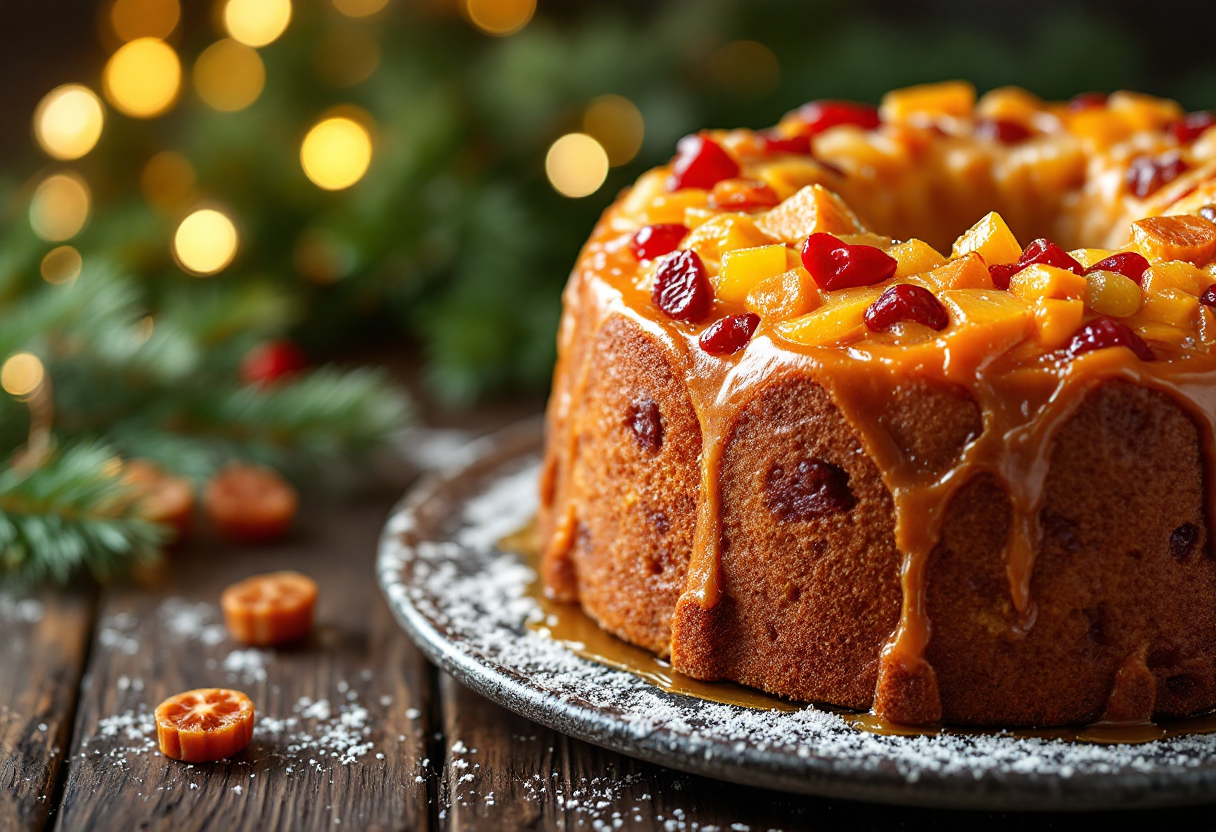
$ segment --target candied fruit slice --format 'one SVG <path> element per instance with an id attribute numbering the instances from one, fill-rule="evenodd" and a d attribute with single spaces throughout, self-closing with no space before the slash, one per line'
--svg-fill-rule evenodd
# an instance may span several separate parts
<path id="1" fill-rule="evenodd" d="M 1138 316 L 1145 320 L 1182 328 L 1189 328 L 1197 321 L 1199 307 L 1199 301 L 1197 296 L 1173 287 L 1165 287 L 1146 293 Z"/>
<path id="2" fill-rule="evenodd" d="M 233 461 L 221 469 L 208 483 L 204 496 L 204 507 L 212 526 L 221 537 L 237 541 L 261 541 L 275 539 L 285 534 L 297 511 L 298 497 L 297 491 L 272 469 L 262 466 Z"/>
<path id="3" fill-rule="evenodd" d="M 916 115 L 942 116 L 967 116 L 974 109 L 976 93 L 973 84 L 962 81 L 951 81 L 939 83 L 918 85 L 889 92 L 883 97 L 879 110 L 882 120 L 888 122 L 903 122 Z"/>
<path id="4" fill-rule="evenodd" d="M 844 202 L 834 193 L 818 184 L 814 184 L 803 188 L 757 220 L 757 227 L 770 238 L 787 243 L 799 243 L 812 233 L 855 234 L 864 230 L 860 222 Z"/>
<path id="5" fill-rule="evenodd" d="M 759 315 L 749 312 L 725 317 L 711 324 L 702 334 L 699 339 L 700 346 L 705 352 L 715 355 L 727 355 L 735 353 L 747 345 L 760 321 Z"/>
<path id="6" fill-rule="evenodd" d="M 1182 145 L 1193 141 L 1216 123 L 1216 111 L 1198 111 L 1189 113 L 1182 119 L 1171 123 L 1166 130 Z"/>
<path id="7" fill-rule="evenodd" d="M 317 598 L 317 584 L 310 578 L 295 571 L 283 571 L 250 577 L 230 586 L 220 596 L 227 631 L 239 642 L 255 646 L 271 646 L 293 642 L 304 638 L 312 631 L 314 606 Z"/>
<path id="8" fill-rule="evenodd" d="M 668 191 L 677 191 L 689 188 L 709 189 L 722 180 L 737 177 L 739 173 L 739 165 L 717 142 L 705 135 L 695 134 L 682 138 L 677 145 L 677 153 L 667 185 Z"/>
<path id="9" fill-rule="evenodd" d="M 876 247 L 864 245 L 848 245 L 830 234 L 814 233 L 808 237 L 802 251 L 802 263 L 820 289 L 827 291 L 868 286 L 885 281 L 894 274 L 898 265 L 896 260 Z"/>
<path id="10" fill-rule="evenodd" d="M 1115 272 L 1124 276 L 1139 284 L 1144 280 L 1144 273 L 1149 267 L 1149 262 L 1140 254 L 1133 252 L 1119 252 L 1099 261 L 1085 270 L 1086 275 L 1099 271 Z"/>
<path id="11" fill-rule="evenodd" d="M 771 155 L 791 154 L 796 155 L 811 155 L 812 151 L 811 135 L 806 133 L 789 136 L 784 136 L 774 131 L 768 131 L 760 134 L 761 149 L 765 153 Z"/>
<path id="12" fill-rule="evenodd" d="M 1079 275 L 1083 274 L 1084 268 L 1070 255 L 1054 243 L 1044 238 L 1039 238 L 1028 244 L 1015 263 L 990 265 L 989 271 L 994 284 L 998 289 L 1007 289 L 1014 274 L 1031 265 L 1041 264 L 1071 271 Z"/>
<path id="13" fill-rule="evenodd" d="M 894 276 L 898 279 L 904 278 L 930 271 L 946 263 L 946 259 L 929 244 L 915 238 L 891 247 L 887 253 L 897 260 L 898 265 Z"/>
<path id="14" fill-rule="evenodd" d="M 772 243 L 773 239 L 760 230 L 748 216 L 741 214 L 726 214 L 714 217 L 696 227 L 689 236 L 684 244 L 686 248 L 694 250 L 703 258 L 715 261 L 721 259 L 725 251 L 759 246 Z"/>
<path id="15" fill-rule="evenodd" d="M 920 286 L 909 284 L 897 284 L 886 289 L 866 311 L 864 317 L 865 324 L 873 332 L 889 332 L 896 323 L 907 321 L 922 324 L 934 330 L 943 330 L 949 323 L 949 317 L 945 308 L 932 292 Z"/>
<path id="16" fill-rule="evenodd" d="M 777 324 L 776 330 L 780 336 L 792 342 L 807 346 L 820 346 L 838 343 L 863 331 L 865 312 L 881 292 L 874 289 L 862 289 L 843 292 L 840 297 L 834 298 L 831 304 L 822 306 L 808 314 Z"/>
<path id="17" fill-rule="evenodd" d="M 777 464 L 767 473 L 765 485 L 765 496 L 770 511 L 780 520 L 804 522 L 848 511 L 857 503 L 850 489 L 848 473 L 837 465 L 817 459 L 799 461 L 791 470 Z"/>
<path id="18" fill-rule="evenodd" d="M 754 287 L 763 280 L 780 274 L 787 270 L 787 250 L 783 243 L 728 251 L 724 254 L 720 271 L 712 280 L 715 296 L 728 303 L 742 305 Z"/>
<path id="19" fill-rule="evenodd" d="M 1139 156 L 1134 158 L 1129 165 L 1125 174 L 1125 183 L 1129 192 L 1141 199 L 1145 199 L 1186 172 L 1190 166 L 1176 153 L 1171 153 L 1161 156 Z"/>
<path id="20" fill-rule="evenodd" d="M 1045 346 L 1050 349 L 1059 347 L 1066 343 L 1081 324 L 1084 313 L 1084 302 L 1080 300 L 1065 300 L 1050 298 L 1040 298 L 1034 303 L 1033 316 L 1038 339 Z"/>
<path id="21" fill-rule="evenodd" d="M 986 289 L 994 288 L 994 283 L 984 260 L 978 253 L 971 252 L 951 260 L 923 275 L 923 279 L 933 284 L 937 291 L 963 288 Z"/>
<path id="22" fill-rule="evenodd" d="M 1026 303 L 1010 293 L 994 289 L 954 289 L 942 291 L 938 297 L 948 311 L 952 324 L 946 334 L 952 344 L 959 348 L 959 352 L 979 356 L 1003 352 L 1026 338 L 1032 325 L 1032 311 Z"/>
<path id="23" fill-rule="evenodd" d="M 243 692 L 225 689 L 212 688 L 191 690 L 171 697 L 160 703 L 154 713 L 159 750 L 167 757 L 191 763 L 216 761 L 238 753 L 247 747 L 252 738 L 254 725 L 254 704 Z"/>
<path id="24" fill-rule="evenodd" d="M 188 534 L 193 522 L 195 502 L 195 492 L 190 480 L 167 472 L 152 460 L 133 459 L 124 463 L 122 471 L 122 483 L 129 488 L 129 498 L 134 502 L 137 513 L 145 519 L 169 525 L 178 539 Z"/>
<path id="25" fill-rule="evenodd" d="M 958 257 L 970 252 L 977 252 L 988 266 L 1015 263 L 1022 254 L 1022 248 L 1002 217 L 995 212 L 990 212 L 955 241 L 953 248 L 953 256 Z"/>
<path id="26" fill-rule="evenodd" d="M 695 251 L 680 251 L 665 256 L 659 263 L 652 292 L 652 301 L 664 314 L 673 319 L 693 323 L 703 320 L 709 315 L 713 299 L 713 293 L 704 264 Z"/>
<path id="27" fill-rule="evenodd" d="M 809 313 L 820 305 L 821 299 L 818 289 L 805 269 L 798 267 L 760 281 L 748 294 L 744 305 L 750 311 L 774 321 L 783 321 Z"/>
<path id="28" fill-rule="evenodd" d="M 1136 313 L 1140 308 L 1142 301 L 1142 291 L 1135 281 L 1115 271 L 1095 270 L 1091 269 L 1086 272 L 1087 285 L 1086 296 L 1086 303 L 1092 310 L 1100 315 L 1114 317 L 1127 317 Z"/>
<path id="29" fill-rule="evenodd" d="M 656 259 L 677 249 L 680 243 L 688 235 L 688 228 L 682 224 L 666 223 L 643 226 L 633 236 L 630 241 L 630 248 L 637 259 L 643 261 Z"/>
<path id="30" fill-rule="evenodd" d="M 1086 92 L 1077 94 L 1070 99 L 1067 104 L 1067 110 L 1074 112 L 1078 112 L 1092 109 L 1105 107 L 1108 98 L 1108 94 L 1103 92 Z"/>
<path id="31" fill-rule="evenodd" d="M 1071 299 L 1084 299 L 1087 286 L 1087 278 L 1071 271 L 1039 263 L 1035 263 L 1024 268 L 1012 276 L 1008 291 L 1026 302 L 1033 302 L 1040 298 Z"/>
<path id="32" fill-rule="evenodd" d="M 806 135 L 811 136 L 833 127 L 841 125 L 852 125 L 865 130 L 877 129 L 881 122 L 878 109 L 872 105 L 840 100 L 816 100 L 803 105 L 797 112 L 797 119 L 803 124 Z"/>
<path id="33" fill-rule="evenodd" d="M 1151 261 L 1183 260 L 1199 265 L 1205 264 L 1216 255 L 1216 224 L 1201 217 L 1190 215 L 1152 217 L 1132 223 L 1132 241 L 1135 248 Z"/>
<path id="34" fill-rule="evenodd" d="M 1155 356 L 1146 342 L 1127 325 L 1109 318 L 1098 318 L 1083 325 L 1071 338 L 1067 347 L 1067 352 L 1072 358 L 1094 350 L 1118 347 L 1127 347 L 1142 361 L 1152 361 Z"/>
<path id="35" fill-rule="evenodd" d="M 1027 140 L 1033 135 L 1033 131 L 1022 123 L 1012 120 L 996 118 L 984 118 L 977 120 L 973 131 L 977 137 L 984 140 L 1009 145 L 1018 144 Z"/>
<path id="36" fill-rule="evenodd" d="M 1155 293 L 1165 288 L 1176 288 L 1194 296 L 1200 295 L 1213 281 L 1212 274 L 1185 261 L 1167 261 L 1155 265 L 1146 270 L 1142 279 L 1142 285 L 1146 293 Z"/>
<path id="37" fill-rule="evenodd" d="M 661 449 L 664 437 L 664 429 L 660 409 L 656 401 L 648 396 L 639 396 L 633 400 L 627 410 L 624 423 L 626 428 L 631 432 L 637 445 L 646 452 L 655 453 Z"/>
<path id="38" fill-rule="evenodd" d="M 714 209 L 734 211 L 753 211 L 776 206 L 781 201 L 776 192 L 766 182 L 743 179 L 726 179 L 714 185 L 709 198 L 709 205 Z"/>

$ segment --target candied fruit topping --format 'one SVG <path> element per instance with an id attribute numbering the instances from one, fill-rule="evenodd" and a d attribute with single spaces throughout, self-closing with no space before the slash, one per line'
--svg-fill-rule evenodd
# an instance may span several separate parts
<path id="1" fill-rule="evenodd" d="M 1084 269 L 1080 263 L 1056 244 L 1044 238 L 1039 238 L 1028 244 L 1016 262 L 1008 264 L 999 264 L 988 266 L 994 285 L 998 288 L 1008 288 L 1013 275 L 1031 265 L 1040 264 L 1070 271 L 1082 276 Z"/>
<path id="2" fill-rule="evenodd" d="M 667 185 L 668 191 L 676 191 L 688 188 L 710 189 L 720 181 L 737 177 L 740 171 L 738 163 L 718 144 L 709 137 L 697 134 L 684 137 L 677 145 L 677 155 Z"/>
<path id="3" fill-rule="evenodd" d="M 1120 252 L 1102 260 L 1084 270 L 1084 274 L 1089 275 L 1098 271 L 1106 271 L 1118 273 L 1134 281 L 1139 285 L 1143 283 L 1144 273 L 1150 265 L 1146 258 L 1136 252 Z"/>
<path id="4" fill-rule="evenodd" d="M 898 284 L 887 289 L 865 312 L 865 324 L 873 332 L 889 332 L 896 323 L 907 321 L 918 323 L 940 331 L 949 324 L 949 316 L 945 308 L 932 292 L 920 286 L 909 284 Z"/>
<path id="5" fill-rule="evenodd" d="M 805 126 L 806 135 L 812 136 L 830 128 L 841 125 L 853 125 L 865 130 L 877 129 L 881 122 L 878 109 L 871 105 L 841 100 L 816 100 L 803 105 L 797 112 L 797 117 Z"/>
<path id="6" fill-rule="evenodd" d="M 780 519 L 786 521 L 810 521 L 818 518 L 849 511 L 857 502 L 849 487 L 848 473 L 838 466 L 824 460 L 800 460 L 790 471 L 781 466 L 774 466 L 768 473 L 765 493 L 770 511 Z"/>
<path id="7" fill-rule="evenodd" d="M 711 324 L 699 338 L 700 346 L 705 352 L 716 355 L 727 355 L 735 353 L 747 345 L 760 321 L 759 315 L 749 312 L 725 317 Z"/>
<path id="8" fill-rule="evenodd" d="M 1148 197 L 1186 172 L 1190 167 L 1176 152 L 1161 156 L 1139 156 L 1133 159 L 1126 172 L 1125 181 L 1128 190 L 1137 197 L 1143 199 Z"/>
<path id="9" fill-rule="evenodd" d="M 791 136 L 783 136 L 773 131 L 769 131 L 760 134 L 761 149 L 767 154 L 774 155 L 786 154 L 801 155 L 808 155 L 812 153 L 811 137 L 810 133 L 802 133 Z"/>
<path id="10" fill-rule="evenodd" d="M 832 235 L 824 233 L 813 233 L 807 239 L 801 254 L 803 264 L 807 271 L 820 289 L 827 291 L 868 286 L 883 282 L 893 276 L 898 266 L 898 262 L 882 250 L 872 246 L 847 244 Z"/>
<path id="11" fill-rule="evenodd" d="M 1017 144 L 1025 141 L 1033 135 L 1033 131 L 1021 123 L 1005 119 L 985 118 L 977 121 L 974 128 L 975 135 L 982 139 L 1008 145 Z"/>
<path id="12" fill-rule="evenodd" d="M 1091 351 L 1115 347 L 1127 347 L 1142 361 L 1152 361 L 1155 357 L 1151 349 L 1144 340 L 1125 324 L 1109 318 L 1099 318 L 1085 324 L 1073 335 L 1066 348 L 1070 357 L 1075 357 Z"/>
<path id="13" fill-rule="evenodd" d="M 1216 284 L 1207 287 L 1199 298 L 1199 301 L 1201 305 L 1209 307 L 1216 307 Z"/>
<path id="14" fill-rule="evenodd" d="M 690 323 L 696 323 L 706 318 L 709 314 L 713 299 L 713 293 L 705 267 L 699 255 L 693 251 L 679 251 L 663 257 L 657 271 L 652 294 L 653 303 L 668 317 Z"/>
<path id="15" fill-rule="evenodd" d="M 685 225 L 670 223 L 662 223 L 645 226 L 638 230 L 630 240 L 630 249 L 638 260 L 652 260 L 676 250 L 683 239 L 687 236 L 689 230 Z"/>
<path id="16" fill-rule="evenodd" d="M 1184 144 L 1191 142 L 1201 135 L 1209 128 L 1216 124 L 1216 111 L 1198 111 L 1187 114 L 1184 118 L 1169 125 L 1167 130 L 1179 143 Z"/>
<path id="17" fill-rule="evenodd" d="M 663 446 L 664 430 L 659 406 L 653 399 L 645 396 L 639 396 L 633 400 L 626 412 L 625 427 L 632 433 L 637 444 L 644 451 L 655 453 Z"/>
<path id="18" fill-rule="evenodd" d="M 728 179 L 717 183 L 713 188 L 709 198 L 709 205 L 714 209 L 736 211 L 752 211 L 775 206 L 782 201 L 775 191 L 765 182 L 741 179 Z"/>
<path id="19" fill-rule="evenodd" d="M 1106 93 L 1098 92 L 1085 92 L 1074 96 L 1067 102 L 1067 109 L 1072 112 L 1078 112 L 1103 107 L 1107 104 L 1108 96 Z"/>

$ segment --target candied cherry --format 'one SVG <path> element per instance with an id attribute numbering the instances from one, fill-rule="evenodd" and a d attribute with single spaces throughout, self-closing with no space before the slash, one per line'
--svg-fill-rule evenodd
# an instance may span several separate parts
<path id="1" fill-rule="evenodd" d="M 864 319 L 866 326 L 873 332 L 889 332 L 896 323 L 907 321 L 918 323 L 939 331 L 949 325 L 949 317 L 946 309 L 932 292 L 923 287 L 911 284 L 898 284 L 885 290 L 865 312 Z"/>
<path id="2" fill-rule="evenodd" d="M 1132 280 L 1139 285 L 1142 284 L 1144 272 L 1149 268 L 1150 264 L 1146 258 L 1136 252 L 1120 252 L 1098 262 L 1085 270 L 1084 274 L 1088 275 L 1097 271 L 1109 271 L 1118 273 Z"/>
<path id="3" fill-rule="evenodd" d="M 1000 289 L 1007 289 L 1014 274 L 1031 265 L 1038 264 L 1046 265 L 1074 272 L 1079 275 L 1083 275 L 1085 270 L 1078 261 L 1054 243 L 1044 238 L 1039 238 L 1028 244 L 1016 262 L 1011 264 L 996 264 L 989 267 L 989 272 L 995 286 Z"/>
<path id="4" fill-rule="evenodd" d="M 1209 128 L 1216 124 L 1216 111 L 1199 111 L 1189 113 L 1182 119 L 1169 124 L 1166 130 L 1181 144 L 1186 144 L 1196 139 Z"/>
<path id="5" fill-rule="evenodd" d="M 695 323 L 705 319 L 709 314 L 713 299 L 713 291 L 703 262 L 695 251 L 677 251 L 662 259 L 657 270 L 651 300 L 663 313 L 672 319 Z"/>
<path id="6" fill-rule="evenodd" d="M 264 343 L 253 348 L 245 356 L 241 365 L 241 375 L 246 384 L 257 384 L 272 383 L 284 378 L 298 373 L 306 368 L 308 362 L 305 354 L 299 346 L 288 340 L 279 340 Z"/>
<path id="7" fill-rule="evenodd" d="M 803 105 L 797 112 L 797 117 L 805 126 L 804 130 L 809 137 L 839 125 L 853 125 L 865 130 L 877 129 L 881 122 L 878 109 L 871 105 L 841 100 L 816 100 Z"/>
<path id="8" fill-rule="evenodd" d="M 247 578 L 226 588 L 221 596 L 221 604 L 227 629 L 235 640 L 250 646 L 271 646 L 299 641 L 312 631 L 314 608 L 318 593 L 316 581 L 300 573 L 292 571 L 282 571 Z"/>
<path id="9" fill-rule="evenodd" d="M 646 396 L 640 396 L 632 401 L 626 412 L 625 425 L 633 435 L 635 440 L 641 449 L 653 453 L 659 450 L 663 445 L 664 431 L 660 409 L 656 401 Z"/>
<path id="10" fill-rule="evenodd" d="M 760 181 L 741 179 L 729 179 L 718 183 L 714 186 L 709 197 L 710 207 L 722 210 L 739 211 L 751 211 L 776 206 L 781 200 L 775 191 L 766 183 Z"/>
<path id="11" fill-rule="evenodd" d="M 1016 144 L 1026 141 L 1034 134 L 1029 128 L 1018 122 L 1003 119 L 985 118 L 977 121 L 974 128 L 975 135 L 982 139 L 1008 145 Z"/>
<path id="12" fill-rule="evenodd" d="M 1216 307 L 1216 284 L 1208 286 L 1199 298 L 1199 304 L 1210 307 Z"/>
<path id="13" fill-rule="evenodd" d="M 882 250 L 872 246 L 856 244 L 847 244 L 827 233 L 814 233 L 808 237 L 802 249 L 801 258 L 805 268 L 820 289 L 827 291 L 873 285 L 884 281 L 893 276 L 898 266 L 898 262 Z"/>
<path id="14" fill-rule="evenodd" d="M 1074 112 L 1078 112 L 1105 106 L 1108 99 L 1108 94 L 1100 92 L 1087 92 L 1076 95 L 1067 102 L 1067 110 Z"/>
<path id="15" fill-rule="evenodd" d="M 807 155 L 812 154 L 811 135 L 806 133 L 785 137 L 771 130 L 760 134 L 761 149 L 767 154 L 772 155 L 786 154 Z"/>
<path id="16" fill-rule="evenodd" d="M 1108 318 L 1099 318 L 1085 324 L 1074 334 L 1066 347 L 1066 351 L 1071 358 L 1091 351 L 1115 347 L 1128 347 L 1141 361 L 1152 361 L 1155 356 L 1147 343 L 1128 326 L 1118 321 Z"/>
<path id="17" fill-rule="evenodd" d="M 849 511 L 857 502 L 849 486 L 848 473 L 838 466 L 822 460 L 800 460 L 790 471 L 779 465 L 773 467 L 767 475 L 765 487 L 766 501 L 771 512 L 781 520 L 808 521 L 821 517 Z"/>
<path id="18" fill-rule="evenodd" d="M 254 705 L 247 695 L 239 691 L 217 688 L 191 690 L 175 695 L 160 703 L 154 713 L 159 749 L 164 756 L 190 763 L 211 762 L 231 756 L 245 749 L 252 739 L 254 724 Z"/>
<path id="19" fill-rule="evenodd" d="M 263 541 L 281 537 L 287 530 L 297 511 L 298 497 L 297 491 L 272 469 L 242 462 L 234 462 L 228 464 L 212 477 L 204 492 L 204 507 L 209 520 L 219 536 L 236 541 Z"/>
<path id="20" fill-rule="evenodd" d="M 1144 199 L 1151 195 L 1183 174 L 1189 169 L 1189 165 L 1174 152 L 1160 156 L 1138 156 L 1132 160 L 1125 174 L 1125 183 L 1129 191 L 1139 198 Z"/>
<path id="21" fill-rule="evenodd" d="M 711 324 L 702 334 L 699 339 L 699 344 L 705 352 L 716 355 L 726 355 L 733 354 L 747 345 L 760 321 L 759 316 L 750 312 L 725 317 Z"/>
<path id="22" fill-rule="evenodd" d="M 689 188 L 711 189 L 715 184 L 725 179 L 737 177 L 740 169 L 736 161 L 714 140 L 704 135 L 696 134 L 687 136 L 680 140 L 677 146 L 677 156 L 673 164 L 672 173 L 667 182 L 667 190 L 674 191 Z"/>
<path id="23" fill-rule="evenodd" d="M 630 240 L 629 247 L 638 260 L 653 260 L 661 256 L 668 254 L 677 249 L 680 243 L 688 233 L 688 228 L 684 225 L 672 223 L 662 223 L 645 226 L 638 230 Z"/>

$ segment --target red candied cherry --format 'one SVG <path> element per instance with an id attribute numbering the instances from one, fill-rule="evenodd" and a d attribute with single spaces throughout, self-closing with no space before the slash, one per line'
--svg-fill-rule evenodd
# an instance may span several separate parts
<path id="1" fill-rule="evenodd" d="M 1030 138 L 1034 134 L 1029 128 L 1020 123 L 1008 120 L 991 118 L 985 118 L 977 121 L 974 128 L 975 135 L 982 139 L 1008 145 L 1020 143 Z"/>
<path id="2" fill-rule="evenodd" d="M 1181 144 L 1186 144 L 1196 139 L 1211 126 L 1216 125 L 1216 111 L 1198 111 L 1187 114 L 1183 119 L 1169 124 L 1166 130 Z"/>
<path id="3" fill-rule="evenodd" d="M 688 228 L 680 224 L 666 223 L 645 226 L 638 230 L 630 240 L 629 247 L 638 260 L 652 260 L 676 250 L 681 242 L 688 233 Z"/>
<path id="4" fill-rule="evenodd" d="M 1146 198 L 1187 171 L 1190 166 L 1175 153 L 1171 153 L 1159 157 L 1139 156 L 1133 159 L 1125 173 L 1125 183 L 1129 191 L 1139 198 Z"/>
<path id="5" fill-rule="evenodd" d="M 1210 307 L 1216 307 L 1216 284 L 1215 284 L 1208 287 L 1202 294 L 1199 299 L 1199 304 Z"/>
<path id="6" fill-rule="evenodd" d="M 1077 95 L 1068 101 L 1067 106 L 1068 111 L 1077 112 L 1105 106 L 1108 99 L 1108 94 L 1100 92 L 1085 92 Z"/>
<path id="7" fill-rule="evenodd" d="M 811 135 L 806 133 L 792 136 L 784 137 L 773 131 L 767 131 L 760 134 L 761 149 L 768 155 L 791 154 L 808 155 L 812 154 Z"/>
<path id="8" fill-rule="evenodd" d="M 806 134 L 812 136 L 836 126 L 849 124 L 857 126 L 864 130 L 871 130 L 877 128 L 881 122 L 878 109 L 872 105 L 840 100 L 816 100 L 803 105 L 798 111 L 798 118 L 805 126 Z"/>
<path id="9" fill-rule="evenodd" d="M 898 265 L 897 261 L 881 250 L 872 246 L 846 244 L 832 235 L 824 233 L 814 233 L 808 237 L 801 254 L 803 265 L 820 289 L 827 291 L 873 285 L 885 281 L 894 275 Z"/>
<path id="10" fill-rule="evenodd" d="M 699 322 L 709 315 L 713 299 L 713 293 L 704 264 L 695 251 L 680 251 L 668 255 L 661 261 L 657 271 L 652 294 L 653 303 L 668 317 L 691 323 Z"/>
<path id="11" fill-rule="evenodd" d="M 307 358 L 302 349 L 291 341 L 279 340 L 264 343 L 253 348 L 245 356 L 241 365 L 241 374 L 244 381 L 249 384 L 272 383 L 282 378 L 302 371 L 307 365 Z"/>
<path id="12" fill-rule="evenodd" d="M 699 339 L 700 346 L 705 352 L 716 355 L 727 355 L 735 353 L 747 345 L 760 321 L 760 317 L 752 312 L 725 317 L 713 323 L 703 332 Z"/>
<path id="13" fill-rule="evenodd" d="M 677 144 L 677 156 L 673 164 L 672 173 L 667 182 L 667 190 L 674 191 L 689 188 L 710 189 L 719 181 L 736 177 L 740 171 L 738 164 L 722 147 L 709 137 L 697 134 L 686 136 Z"/>
<path id="14" fill-rule="evenodd" d="M 1099 318 L 1083 325 L 1072 337 L 1066 348 L 1067 355 L 1074 358 L 1082 354 L 1096 350 L 1122 346 L 1128 348 L 1142 361 L 1152 361 L 1155 357 L 1151 349 L 1145 341 L 1124 323 L 1108 318 Z"/>
<path id="15" fill-rule="evenodd" d="M 783 521 L 812 521 L 819 518 L 849 511 L 856 505 L 857 501 L 850 488 L 848 474 L 841 467 L 820 459 L 802 459 L 790 471 L 780 464 L 775 466 L 767 473 L 765 487 L 766 501 L 771 512 Z"/>
<path id="16" fill-rule="evenodd" d="M 1082 265 L 1056 244 L 1044 238 L 1039 238 L 1028 244 L 1016 262 L 1011 264 L 996 264 L 989 267 L 989 272 L 995 286 L 1000 289 L 1007 289 L 1012 276 L 1026 267 L 1036 264 L 1048 265 L 1070 271 L 1082 276 L 1085 270 Z"/>
<path id="17" fill-rule="evenodd" d="M 1099 271 L 1109 271 L 1118 273 L 1129 278 L 1138 284 L 1142 283 L 1144 272 L 1151 266 L 1146 258 L 1136 252 L 1120 252 L 1098 262 L 1083 271 L 1086 275 Z"/>
<path id="18" fill-rule="evenodd" d="M 949 317 L 945 308 L 932 292 L 923 287 L 911 284 L 898 284 L 885 290 L 865 312 L 864 319 L 866 326 L 873 332 L 889 332 L 896 323 L 904 321 L 919 323 L 939 331 L 949 325 Z"/>
<path id="19" fill-rule="evenodd" d="M 1208 221 L 1216 223 L 1216 205 L 1210 204 L 1209 205 L 1205 205 L 1199 208 L 1198 213 L 1201 217 L 1208 220 Z"/>

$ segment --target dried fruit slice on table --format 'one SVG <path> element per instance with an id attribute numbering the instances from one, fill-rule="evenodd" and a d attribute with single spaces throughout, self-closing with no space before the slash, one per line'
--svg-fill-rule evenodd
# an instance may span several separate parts
<path id="1" fill-rule="evenodd" d="M 254 723 L 254 704 L 244 693 L 227 689 L 211 688 L 187 691 L 168 698 L 157 707 L 154 714 L 160 751 L 167 757 L 193 763 L 214 761 L 234 755 L 247 747 L 252 738 Z"/>
<path id="2" fill-rule="evenodd" d="M 318 592 L 316 583 L 310 578 L 295 571 L 284 571 L 250 577 L 230 586 L 222 594 L 221 603 L 228 631 L 235 639 L 249 645 L 270 646 L 292 642 L 304 638 L 312 629 L 315 604 Z"/>
<path id="3" fill-rule="evenodd" d="M 131 459 L 124 464 L 122 470 L 122 482 L 130 488 L 130 494 L 140 516 L 152 521 L 169 525 L 174 529 L 178 538 L 183 537 L 188 533 L 192 524 L 195 501 L 194 488 L 189 480 L 166 471 L 153 461 L 142 459 Z"/>
<path id="4" fill-rule="evenodd" d="M 204 506 L 210 522 L 221 537 L 238 541 L 260 541 L 278 538 L 285 533 L 296 513 L 298 505 L 298 493 L 273 469 L 250 464 L 233 462 L 221 469 L 208 484 L 204 496 Z"/>

